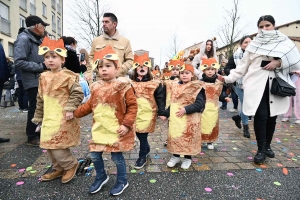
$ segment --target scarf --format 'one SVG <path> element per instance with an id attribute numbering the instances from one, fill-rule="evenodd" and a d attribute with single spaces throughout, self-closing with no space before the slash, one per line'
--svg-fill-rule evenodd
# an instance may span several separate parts
<path id="1" fill-rule="evenodd" d="M 215 73 L 212 77 L 208 77 L 203 73 L 202 77 L 203 77 L 202 81 L 209 83 L 215 83 L 217 78 L 217 76 Z"/>
<path id="2" fill-rule="evenodd" d="M 70 45 L 65 45 L 65 47 L 68 51 L 72 51 L 76 53 L 76 49 L 75 49 Z"/>

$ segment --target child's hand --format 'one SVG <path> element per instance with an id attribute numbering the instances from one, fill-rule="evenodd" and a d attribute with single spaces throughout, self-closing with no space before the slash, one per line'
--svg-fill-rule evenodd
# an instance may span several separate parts
<path id="1" fill-rule="evenodd" d="M 167 118 L 164 116 L 157 116 L 163 121 L 165 121 Z"/>
<path id="2" fill-rule="evenodd" d="M 74 118 L 73 112 L 68 112 L 70 111 L 66 112 L 65 116 L 66 120 L 70 120 Z"/>
<path id="3" fill-rule="evenodd" d="M 175 113 L 177 117 L 182 117 L 186 112 L 185 108 L 180 108 L 178 109 L 180 110 Z"/>
<path id="4" fill-rule="evenodd" d="M 293 71 L 292 73 L 297 75 L 300 76 L 300 71 Z"/>
<path id="5" fill-rule="evenodd" d="M 218 80 L 224 82 L 225 81 L 224 77 L 218 74 L 217 73 L 218 79 Z"/>
<path id="6" fill-rule="evenodd" d="M 226 102 L 229 102 L 227 103 L 231 102 L 231 98 L 227 97 L 225 98 Z"/>
<path id="7" fill-rule="evenodd" d="M 129 130 L 129 128 L 123 125 L 121 125 L 117 131 L 119 134 L 120 135 L 122 136 L 126 134 Z"/>

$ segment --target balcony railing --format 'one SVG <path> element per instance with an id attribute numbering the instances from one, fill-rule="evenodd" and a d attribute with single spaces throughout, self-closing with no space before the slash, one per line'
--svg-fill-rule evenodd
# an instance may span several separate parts
<path id="1" fill-rule="evenodd" d="M 52 31 L 56 32 L 56 23 L 52 22 Z"/>
<path id="2" fill-rule="evenodd" d="M 62 11 L 61 9 L 61 5 L 59 4 L 57 4 L 57 13 L 61 15 Z"/>
<path id="3" fill-rule="evenodd" d="M 51 4 L 53 9 L 55 10 L 56 9 L 55 5 L 56 7 L 56 0 L 51 0 Z"/>
<path id="4" fill-rule="evenodd" d="M 61 27 L 57 27 L 57 34 L 60 35 L 61 35 Z"/>
<path id="5" fill-rule="evenodd" d="M 32 15 L 36 15 L 36 6 L 34 4 L 30 3 L 30 14 Z"/>
<path id="6" fill-rule="evenodd" d="M 4 18 L 0 17 L 1 18 L 0 23 L 0 29 L 2 33 L 9 35 L 11 35 L 10 25 L 11 23 L 10 21 Z"/>
<path id="7" fill-rule="evenodd" d="M 27 11 L 27 0 L 20 0 L 20 6 L 23 10 Z"/>

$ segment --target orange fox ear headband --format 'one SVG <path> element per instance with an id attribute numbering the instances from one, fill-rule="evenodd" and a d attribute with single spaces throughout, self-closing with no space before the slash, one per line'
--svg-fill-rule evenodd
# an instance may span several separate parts
<path id="1" fill-rule="evenodd" d="M 118 66 L 118 64 L 119 58 L 117 54 L 110 45 L 107 45 L 107 46 L 99 51 L 96 51 L 94 54 L 94 59 L 92 64 L 92 68 L 93 70 L 97 67 L 99 62 L 103 60 L 105 57 L 105 59 L 115 61 Z"/>
<path id="2" fill-rule="evenodd" d="M 173 68 L 179 68 L 180 69 L 184 63 L 182 60 L 170 60 L 168 68 L 169 70 L 173 70 Z"/>
<path id="3" fill-rule="evenodd" d="M 164 80 L 169 80 L 172 75 L 172 72 L 165 72 L 163 75 Z"/>
<path id="4" fill-rule="evenodd" d="M 149 67 L 147 68 L 151 68 L 151 62 L 149 58 L 149 55 L 146 53 L 145 53 L 141 55 L 134 54 L 134 59 L 132 67 L 132 69 L 138 68 L 136 67 L 140 66 L 144 66 L 142 65 Z"/>
<path id="5" fill-rule="evenodd" d="M 202 59 L 202 62 L 200 68 L 203 72 L 205 69 L 206 69 L 211 67 L 217 70 L 221 67 L 220 66 L 218 62 L 217 62 L 215 58 L 211 58 L 207 59 Z"/>
<path id="6" fill-rule="evenodd" d="M 38 55 L 43 55 L 47 53 L 49 51 L 53 51 L 57 53 L 58 54 L 63 57 L 67 57 L 67 51 L 64 46 L 64 43 L 62 39 L 56 40 L 52 40 L 48 37 L 46 36 L 43 40 L 42 44 L 39 47 Z"/>
<path id="7" fill-rule="evenodd" d="M 190 64 L 186 63 L 183 65 L 182 66 L 180 69 L 180 71 L 188 70 L 189 71 L 193 73 L 194 75 L 194 67 Z"/>

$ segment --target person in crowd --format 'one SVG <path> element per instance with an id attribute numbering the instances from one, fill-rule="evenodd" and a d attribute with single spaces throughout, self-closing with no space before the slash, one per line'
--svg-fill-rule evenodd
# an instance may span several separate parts
<path id="1" fill-rule="evenodd" d="M 62 183 L 69 183 L 73 178 L 79 165 L 79 163 L 76 158 L 71 153 L 70 147 L 76 146 L 80 144 L 80 121 L 74 117 L 73 113 L 80 104 L 83 98 L 83 92 L 79 83 L 79 78 L 77 74 L 67 69 L 62 69 L 63 64 L 67 55 L 67 51 L 64 47 L 63 39 L 55 40 L 51 40 L 46 36 L 39 48 L 39 55 L 44 55 L 45 65 L 51 70 L 41 74 L 39 80 L 36 110 L 32 122 L 37 125 L 41 130 L 40 147 L 47 150 L 48 155 L 52 163 L 52 171 L 42 176 L 40 181 L 50 181 L 60 177 Z"/>
<path id="2" fill-rule="evenodd" d="M 200 56 L 201 60 L 210 58 L 214 57 L 217 61 L 216 46 L 214 43 L 214 42 L 216 39 L 214 37 L 211 41 L 211 39 L 206 40 L 206 42 L 203 42 L 200 47 Z"/>
<path id="3" fill-rule="evenodd" d="M 153 69 L 151 73 L 152 73 L 153 79 L 160 80 L 161 76 L 161 71 L 158 65 L 156 65 L 154 69 Z"/>
<path id="4" fill-rule="evenodd" d="M 244 76 L 243 81 L 244 94 L 243 111 L 245 115 L 254 116 L 254 130 L 257 142 L 258 150 L 254 158 L 254 162 L 259 164 L 264 162 L 267 156 L 274 159 L 275 155 L 270 146 L 276 126 L 276 121 L 277 115 L 285 114 L 290 105 L 290 98 L 272 94 L 270 90 L 273 80 L 276 76 L 275 73 L 283 80 L 294 86 L 294 85 L 289 76 L 290 71 L 300 71 L 300 55 L 296 46 L 288 37 L 277 30 L 275 30 L 275 19 L 270 15 L 265 15 L 260 17 L 257 23 L 258 33 L 254 39 L 249 43 L 243 55 L 243 58 L 236 69 L 231 70 L 229 76 L 219 76 L 219 79 L 227 83 L 231 83 L 236 81 Z"/>
<path id="5" fill-rule="evenodd" d="M 146 158 L 150 151 L 150 146 L 148 142 L 148 134 L 154 132 L 155 128 L 157 115 L 162 115 L 162 112 L 164 112 L 165 92 L 164 88 L 160 82 L 160 81 L 153 80 L 151 72 L 150 73 L 151 63 L 148 55 L 149 54 L 145 53 L 141 55 L 134 54 L 134 56 L 132 80 L 131 84 L 135 92 L 137 99 L 138 108 L 138 112 L 136 120 L 136 125 L 135 132 L 136 130 L 136 135 L 140 142 L 139 157 L 136 162 L 134 166 L 135 169 L 142 169 L 147 162 L 147 158 Z"/>
<path id="6" fill-rule="evenodd" d="M 91 98 L 84 104 L 79 107 L 75 112 L 75 117 L 82 117 L 91 113 L 93 113 L 92 139 L 89 146 L 91 158 L 94 164 L 96 175 L 94 182 L 89 188 L 89 192 L 93 194 L 97 192 L 108 182 L 109 178 L 105 171 L 104 164 L 102 156 L 103 152 L 111 152 L 111 157 L 117 168 L 117 178 L 116 183 L 113 187 L 110 192 L 113 196 L 120 195 L 129 185 L 127 178 L 126 169 L 126 164 L 122 152 L 133 150 L 135 136 L 133 127 L 137 114 L 137 103 L 133 88 L 132 88 L 129 79 L 122 77 L 115 79 L 122 65 L 117 54 L 109 44 L 102 49 L 93 53 L 93 58 L 92 71 L 97 67 L 101 79 L 91 85 Z"/>
<path id="7" fill-rule="evenodd" d="M 16 68 L 20 69 L 22 82 L 27 94 L 29 102 L 27 121 L 26 131 L 27 137 L 27 145 L 39 147 L 40 141 L 40 132 L 36 132 L 37 126 L 31 122 L 36 108 L 36 98 L 38 91 L 38 80 L 40 73 L 48 69 L 44 63 L 44 57 L 38 54 L 38 48 L 41 43 L 42 39 L 44 35 L 45 29 L 49 24 L 45 23 L 41 18 L 37 16 L 32 15 L 27 17 L 25 21 L 27 28 L 17 36 L 17 39 L 14 44 L 14 59 Z"/>
<path id="8" fill-rule="evenodd" d="M 24 88 L 21 77 L 21 71 L 17 68 L 15 68 L 16 75 L 16 79 L 18 84 L 19 90 L 18 96 L 18 100 L 19 110 L 24 113 L 28 113 L 28 99 L 27 94 Z"/>
<path id="9" fill-rule="evenodd" d="M 9 79 L 9 73 L 10 75 L 8 64 L 6 60 L 6 56 L 2 45 L 0 42 L 0 104 L 2 101 L 2 95 L 4 83 L 8 81 Z M 11 140 L 8 138 L 4 138 L 0 137 L 0 143 L 8 142 Z"/>
<path id="10" fill-rule="evenodd" d="M 230 98 L 226 94 L 222 93 L 223 83 L 217 79 L 217 72 L 220 66 L 216 59 L 212 57 L 212 58 L 202 60 L 200 68 L 203 72 L 202 78 L 201 80 L 206 83 L 203 86 L 204 91 L 205 89 L 206 102 L 204 111 L 201 116 L 201 130 L 202 142 L 207 143 L 207 149 L 214 150 L 214 141 L 218 140 L 219 132 L 219 101 L 224 102 L 230 102 Z"/>
<path id="11" fill-rule="evenodd" d="M 3 89 L 5 90 L 5 98 L 3 102 L 1 103 L 1 107 L 6 108 L 6 107 L 15 106 L 12 94 L 11 95 L 11 90 L 14 89 L 15 83 L 15 67 L 13 62 L 7 57 L 6 60 L 8 64 L 9 70 L 9 79 L 8 81 L 4 83 Z"/>
<path id="12" fill-rule="evenodd" d="M 169 123 L 168 140 L 168 152 L 173 154 L 171 158 L 167 164 L 168 167 L 173 167 L 181 161 L 180 155 L 184 155 L 184 157 L 181 166 L 182 169 L 188 169 L 191 164 L 191 156 L 198 154 L 201 150 L 201 123 L 199 119 L 201 118 L 201 113 L 203 112 L 205 104 L 205 93 L 202 87 L 202 82 L 198 81 L 194 74 L 194 67 L 189 63 L 185 63 L 182 67 L 180 74 L 180 80 L 177 84 L 173 84 L 171 90 L 170 106 L 169 107 L 164 114 L 166 116 L 159 116 L 163 121 L 170 117 Z"/>
<path id="13" fill-rule="evenodd" d="M 223 58 L 221 62 L 221 65 L 219 70 L 218 73 L 222 75 L 226 75 L 224 73 L 224 69 L 227 63 L 227 59 Z M 229 89 L 230 87 L 229 88 L 225 85 L 223 85 L 222 91 L 222 95 L 225 96 L 230 93 L 228 92 L 229 90 L 231 93 L 231 89 Z M 222 104 L 223 105 L 219 108 L 223 110 L 227 110 L 227 101 L 223 101 Z"/>
<path id="14" fill-rule="evenodd" d="M 293 106 L 294 108 L 294 114 L 296 118 L 295 124 L 300 124 L 300 77 L 300 71 L 295 71 L 293 72 L 292 73 L 292 81 L 295 83 L 296 87 L 296 96 L 291 96 L 290 99 L 290 106 L 288 111 L 283 115 L 282 122 L 286 122 L 289 121 L 292 116 Z"/>
<path id="15" fill-rule="evenodd" d="M 67 49 L 67 56 L 65 60 L 64 67 L 74 72 L 75 73 L 82 73 L 86 71 L 87 69 L 85 60 L 81 61 L 79 57 L 77 55 L 76 50 L 77 46 L 77 42 L 73 37 L 69 37 L 63 36 L 64 37 L 60 37 L 63 39 L 65 48 Z"/>
<path id="16" fill-rule="evenodd" d="M 118 21 L 117 17 L 112 13 L 104 13 L 102 22 L 103 24 L 103 31 L 104 31 L 103 35 L 102 35 L 98 37 L 93 40 L 91 49 L 90 54 L 90 61 L 94 60 L 94 56 L 95 52 L 99 51 L 104 48 L 108 45 L 112 46 L 117 53 L 121 63 L 121 67 L 117 69 L 119 70 L 116 76 L 119 77 L 125 77 L 129 70 L 132 66 L 133 62 L 133 54 L 130 42 L 128 39 L 120 35 L 117 29 Z M 85 74 L 87 80 L 90 80 L 92 76 L 92 69 L 91 65 L 88 65 L 88 69 Z"/>
<path id="17" fill-rule="evenodd" d="M 89 62 L 89 55 L 87 51 L 87 50 L 82 48 L 81 50 L 80 48 L 80 55 L 84 54 L 84 60 L 87 65 Z M 85 68 L 82 68 L 82 73 L 83 73 L 87 70 L 86 66 Z"/>
<path id="18" fill-rule="evenodd" d="M 243 124 L 243 136 L 247 138 L 250 138 L 250 134 L 249 130 L 248 121 L 249 117 L 243 113 L 244 89 L 243 91 L 243 77 L 236 81 L 236 86 L 235 84 L 234 89 L 240 100 L 241 106 L 241 110 L 239 114 L 232 117 L 236 125 L 239 129 L 241 129 Z M 229 61 L 224 69 L 224 74 L 229 75 L 230 74 L 230 70 L 235 69 L 239 64 L 240 63 L 246 48 L 251 41 L 252 37 L 247 35 L 247 36 L 242 37 L 240 41 L 240 46 L 237 50 L 229 60 Z M 241 124 L 242 121 L 242 126 Z"/>

